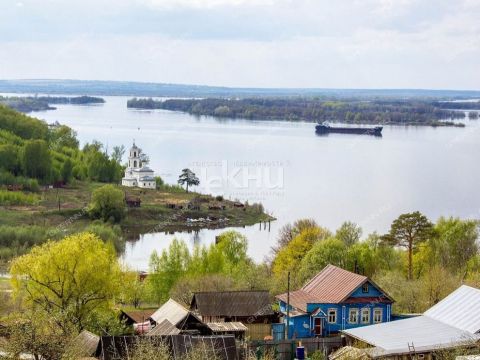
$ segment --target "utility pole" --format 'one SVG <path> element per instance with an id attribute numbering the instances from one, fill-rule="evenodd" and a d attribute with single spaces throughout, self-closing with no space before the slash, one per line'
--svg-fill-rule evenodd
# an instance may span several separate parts
<path id="1" fill-rule="evenodd" d="M 287 289 L 287 322 L 286 327 L 287 339 L 289 339 L 289 328 L 290 310 L 290 272 L 288 272 Z"/>

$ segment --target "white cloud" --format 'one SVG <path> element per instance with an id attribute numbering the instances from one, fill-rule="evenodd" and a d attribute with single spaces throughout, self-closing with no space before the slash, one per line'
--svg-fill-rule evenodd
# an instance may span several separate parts
<path id="1" fill-rule="evenodd" d="M 196 8 L 228 7 L 233 6 L 235 7 L 242 6 L 258 6 L 273 5 L 279 0 L 139 0 L 149 5 L 161 8 L 169 8 L 182 7 L 187 8 L 189 7 Z"/>
<path id="2" fill-rule="evenodd" d="M 480 2 L 476 0 L 424 0 L 356 0 L 346 1 L 310 0 L 87 0 L 65 4 L 59 0 L 47 0 L 40 5 L 33 0 L 21 0 L 26 5 L 17 12 L 11 9 L 3 12 L 0 3 L 0 78 L 71 78 L 154 81 L 236 86 L 377 87 L 460 88 L 478 89 L 480 82 Z"/>

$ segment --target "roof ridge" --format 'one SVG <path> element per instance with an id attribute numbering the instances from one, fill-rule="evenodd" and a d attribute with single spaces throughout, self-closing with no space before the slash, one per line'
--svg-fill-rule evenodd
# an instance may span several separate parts
<path id="1" fill-rule="evenodd" d="M 228 291 L 200 291 L 192 293 L 195 295 L 197 294 L 201 294 L 220 293 L 234 293 L 247 292 L 251 293 L 252 292 L 259 292 L 257 293 L 265 292 L 269 293 L 269 291 L 267 290 L 234 290 Z"/>

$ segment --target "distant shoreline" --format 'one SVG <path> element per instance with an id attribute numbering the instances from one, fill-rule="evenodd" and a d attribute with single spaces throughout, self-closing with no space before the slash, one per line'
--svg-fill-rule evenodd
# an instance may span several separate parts
<path id="1" fill-rule="evenodd" d="M 81 94 L 96 96 L 131 96 L 154 97 L 277 97 L 304 96 L 323 96 L 339 98 L 364 97 L 373 98 L 425 98 L 450 99 L 463 99 L 480 98 L 480 90 L 442 90 L 420 89 L 343 89 L 321 88 L 261 88 L 231 87 L 143 82 L 113 81 L 81 80 L 29 79 L 31 80 L 0 80 L 0 92 L 11 93 L 34 93 L 76 95 Z"/>

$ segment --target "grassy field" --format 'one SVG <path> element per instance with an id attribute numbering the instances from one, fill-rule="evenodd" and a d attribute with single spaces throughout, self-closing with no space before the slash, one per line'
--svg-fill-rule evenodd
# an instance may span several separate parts
<path id="1" fill-rule="evenodd" d="M 128 198 L 140 198 L 142 207 L 127 209 L 127 215 L 121 224 L 122 228 L 135 227 L 147 227 L 156 226 L 156 230 L 161 231 L 172 226 L 217 227 L 252 225 L 259 222 L 273 220 L 273 218 L 266 214 L 261 206 L 244 204 L 191 192 L 187 193 L 176 190 L 169 191 L 142 189 L 120 187 Z M 62 226 L 68 222 L 68 226 L 76 226 L 80 228 L 90 222 L 86 210 L 91 199 L 92 191 L 104 184 L 79 182 L 73 186 L 61 189 L 50 189 L 41 193 L 41 199 L 38 205 L 20 206 L 6 206 L 0 207 L 0 225 L 37 225 L 49 227 Z M 199 219 L 204 219 L 204 221 L 194 221 Z"/>
<path id="2" fill-rule="evenodd" d="M 177 187 L 166 187 L 162 190 L 155 190 L 119 187 L 127 198 L 141 199 L 141 207 L 135 208 L 126 208 L 126 215 L 120 224 L 124 239 L 134 239 L 140 234 L 150 232 L 172 231 L 189 229 L 194 230 L 205 228 L 222 228 L 234 226 L 245 226 L 267 221 L 275 220 L 263 211 L 263 206 L 256 204 L 243 204 L 218 197 L 183 191 Z M 66 234 L 82 231 L 92 224 L 93 220 L 88 217 L 88 206 L 93 190 L 104 185 L 103 183 L 77 182 L 76 184 L 60 189 L 50 189 L 40 192 L 40 201 L 33 205 L 22 205 L 0 206 L 0 225 L 6 232 L 8 227 L 10 232 L 13 227 L 21 227 L 27 234 L 20 239 L 27 239 L 29 230 L 32 234 L 30 238 L 36 238 L 35 243 L 39 243 L 38 234 L 40 229 L 45 232 L 45 237 L 54 239 L 61 238 Z M 0 266 L 13 257 L 23 253 L 33 244 L 33 240 L 26 240 L 14 250 L 8 246 L 8 239 L 4 239 L 4 244 L 2 249 L 2 240 L 0 236 Z"/>

